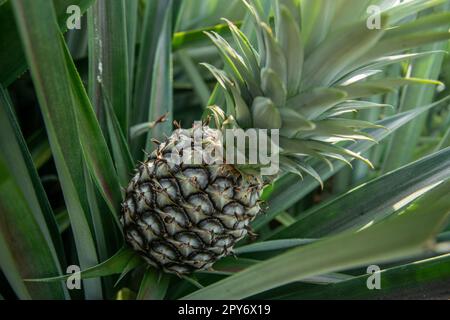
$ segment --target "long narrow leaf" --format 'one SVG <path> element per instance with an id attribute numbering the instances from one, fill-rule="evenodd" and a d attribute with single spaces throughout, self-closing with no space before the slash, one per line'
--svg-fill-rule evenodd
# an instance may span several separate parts
<path id="1" fill-rule="evenodd" d="M 281 255 L 258 264 L 244 271 L 199 290 L 183 298 L 185 299 L 242 299 L 279 286 L 303 279 L 306 277 L 353 267 L 395 259 L 420 253 L 426 248 L 430 248 L 433 237 L 443 225 L 450 215 L 450 199 L 448 195 L 450 188 L 450 183 L 442 183 L 439 187 L 428 193 L 412 206 L 401 212 L 393 218 L 367 228 L 358 232 L 347 232 L 313 244 L 291 250 Z"/>
<path id="2" fill-rule="evenodd" d="M 43 233 L 39 224 L 23 193 L 10 172 L 2 155 L 0 161 L 0 266 L 12 288 L 20 299 L 64 299 L 68 297 L 67 290 L 60 284 L 49 284 L 29 285 L 24 283 L 22 279 L 28 277 L 44 277 L 50 274 L 61 274 L 61 269 L 54 248 Z"/>
<path id="3" fill-rule="evenodd" d="M 70 218 L 79 260 L 82 268 L 86 268 L 97 263 L 97 254 L 88 222 L 86 213 L 88 209 L 84 186 L 82 166 L 82 154 L 75 113 L 75 106 L 68 70 L 59 31 L 56 24 L 56 17 L 52 2 L 44 0 L 19 0 L 13 2 L 14 11 L 29 65 L 36 89 L 60 181 Z M 101 288 L 99 280 L 93 280 L 84 284 L 87 298 L 101 298 Z M 54 22 L 45 24 L 41 21 Z"/>
<path id="4" fill-rule="evenodd" d="M 380 177 L 318 207 L 301 214 L 299 219 L 294 224 L 272 236 L 271 239 L 287 239 L 293 237 L 321 237 L 337 233 L 348 228 L 361 227 L 366 224 L 385 217 L 409 203 L 439 182 L 450 178 L 450 147 L 439 152 Z"/>

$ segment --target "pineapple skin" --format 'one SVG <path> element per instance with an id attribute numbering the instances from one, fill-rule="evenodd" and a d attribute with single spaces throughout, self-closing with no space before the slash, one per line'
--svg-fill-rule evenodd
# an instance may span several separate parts
<path id="1" fill-rule="evenodd" d="M 137 169 L 126 190 L 126 196 L 122 206 L 121 220 L 126 241 L 136 251 L 151 265 L 170 273 L 184 274 L 199 270 L 210 269 L 217 260 L 231 253 L 234 245 L 250 231 L 249 224 L 261 211 L 259 198 L 263 184 L 260 176 L 239 171 L 235 166 L 228 164 L 196 164 L 170 161 L 170 154 L 175 153 L 181 156 L 186 147 L 191 151 L 195 148 L 190 143 L 194 133 L 194 129 L 178 129 L 165 141 L 159 145 Z M 217 139 L 217 130 L 203 126 L 203 143 L 220 143 Z"/>

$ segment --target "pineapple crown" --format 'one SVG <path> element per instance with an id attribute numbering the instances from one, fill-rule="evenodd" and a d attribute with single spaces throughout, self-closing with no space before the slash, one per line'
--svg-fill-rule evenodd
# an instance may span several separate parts
<path id="1" fill-rule="evenodd" d="M 438 1 L 419 1 L 399 3 L 395 1 L 349 1 L 333 1 L 334 5 L 323 6 L 329 11 L 316 13 L 326 15 L 326 19 L 315 19 L 319 24 L 326 20 L 328 25 L 315 25 L 307 21 L 310 17 L 301 13 L 308 11 L 313 1 L 275 0 L 272 7 L 273 19 L 260 7 L 258 1 L 250 2 L 243 0 L 254 26 L 249 37 L 230 21 L 226 20 L 233 39 L 233 45 L 215 32 L 206 33 L 218 49 L 224 64 L 224 71 L 205 63 L 203 64 L 217 80 L 218 84 L 204 116 L 214 119 L 217 128 L 242 128 L 279 129 L 280 167 L 283 171 L 293 172 L 301 175 L 305 172 L 320 180 L 319 176 L 308 162 L 315 157 L 331 165 L 330 158 L 347 162 L 356 157 L 371 166 L 370 161 L 346 148 L 342 141 L 373 140 L 363 129 L 380 127 L 373 123 L 356 119 L 352 115 L 357 111 L 370 108 L 386 107 L 388 105 L 360 100 L 377 94 L 388 93 L 405 84 L 440 84 L 440 82 L 415 78 L 388 78 L 381 71 L 387 65 L 433 53 L 429 52 L 399 54 L 399 52 L 442 39 L 449 39 L 449 32 L 433 33 L 423 36 L 423 32 L 435 28 L 450 18 L 448 13 L 425 16 L 409 23 L 403 21 L 411 14 L 435 5 Z"/>

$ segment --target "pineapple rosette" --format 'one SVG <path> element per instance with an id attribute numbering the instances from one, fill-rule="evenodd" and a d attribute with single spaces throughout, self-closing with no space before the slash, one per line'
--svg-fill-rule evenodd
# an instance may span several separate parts
<path id="1" fill-rule="evenodd" d="M 366 12 L 355 16 L 353 21 L 342 21 L 317 41 L 305 48 L 301 28 L 301 11 L 296 1 L 274 1 L 274 19 L 265 18 L 258 8 L 244 1 L 253 19 L 255 42 L 251 40 L 231 22 L 227 21 L 233 41 L 232 45 L 217 33 L 206 33 L 218 49 L 225 66 L 223 71 L 209 64 L 204 64 L 217 80 L 218 86 L 213 95 L 214 104 L 206 109 L 204 122 L 189 129 L 177 129 L 165 141 L 159 142 L 156 148 L 138 168 L 127 188 L 121 217 L 126 241 L 152 265 L 172 273 L 182 274 L 211 268 L 218 259 L 233 252 L 233 246 L 251 232 L 250 222 L 261 212 L 261 191 L 264 185 L 261 163 L 212 163 L 205 161 L 204 148 L 195 149 L 195 130 L 201 129 L 201 146 L 218 146 L 239 153 L 234 144 L 223 144 L 221 138 L 227 129 L 265 131 L 270 142 L 276 144 L 279 173 L 293 172 L 301 176 L 308 174 L 323 183 L 311 164 L 311 159 L 318 159 L 332 166 L 330 159 L 348 162 L 356 158 L 372 166 L 367 159 L 345 147 L 345 142 L 372 139 L 363 129 L 379 127 L 372 123 L 355 119 L 351 115 L 360 110 L 386 106 L 360 99 L 387 92 L 404 84 L 427 83 L 427 80 L 410 78 L 371 80 L 370 86 L 363 81 L 379 71 L 373 70 L 415 55 L 396 55 L 384 57 L 383 43 L 395 40 L 395 29 L 390 37 L 383 37 L 391 22 L 396 23 L 401 18 L 395 10 L 380 11 L 379 26 L 368 24 Z M 360 42 L 351 51 L 343 45 L 348 38 L 361 38 Z M 186 152 L 200 155 L 201 163 L 193 163 Z M 396 52 L 406 49 L 399 43 L 398 47 L 388 42 L 390 50 Z"/>

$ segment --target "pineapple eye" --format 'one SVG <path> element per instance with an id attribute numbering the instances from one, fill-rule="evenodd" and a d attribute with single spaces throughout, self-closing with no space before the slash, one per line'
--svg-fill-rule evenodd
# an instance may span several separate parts
<path id="1" fill-rule="evenodd" d="M 135 192 L 135 197 L 139 213 L 140 212 L 150 209 L 151 206 L 153 201 L 153 193 L 149 184 L 142 184 Z"/>
<path id="2" fill-rule="evenodd" d="M 154 171 L 157 178 L 161 178 L 168 177 L 171 175 L 170 165 L 163 160 L 157 160 L 155 163 L 155 169 Z"/>
<path id="3" fill-rule="evenodd" d="M 191 269 L 185 266 L 177 264 L 170 264 L 169 266 L 165 266 L 167 269 L 172 271 L 178 274 L 182 274 L 190 272 Z"/>
<path id="4" fill-rule="evenodd" d="M 182 243 L 195 249 L 199 249 L 203 247 L 203 244 L 201 240 L 195 234 L 188 232 L 181 232 L 183 233 L 178 233 L 175 237 L 176 240 Z"/>
<path id="5" fill-rule="evenodd" d="M 213 212 L 213 206 L 209 199 L 204 195 L 198 194 L 196 194 L 189 197 L 188 202 L 193 206 L 200 209 L 203 213 L 207 215 L 211 215 Z"/>
<path id="6" fill-rule="evenodd" d="M 197 185 L 202 189 L 206 188 L 206 187 L 208 183 L 208 174 L 205 169 L 199 168 L 188 168 L 183 171 L 183 174 L 188 178 L 194 180 Z"/>
<path id="7" fill-rule="evenodd" d="M 223 232 L 223 227 L 220 222 L 216 219 L 206 219 L 202 221 L 197 225 L 202 229 L 213 233 L 219 234 Z"/>
<path id="8" fill-rule="evenodd" d="M 236 202 L 231 202 L 223 208 L 223 210 L 224 214 L 229 215 L 241 216 L 242 215 L 245 213 L 244 207 L 240 204 Z"/>
<path id="9" fill-rule="evenodd" d="M 200 253 L 196 253 L 192 254 L 190 258 L 199 262 L 207 262 L 211 261 L 214 257 L 214 255 L 206 252 L 198 252 Z"/>
<path id="10" fill-rule="evenodd" d="M 164 179 L 159 182 L 161 189 L 157 194 L 157 202 L 160 207 L 161 207 L 172 204 L 173 202 L 177 200 L 178 190 L 176 184 L 169 179 Z"/>
<path id="11" fill-rule="evenodd" d="M 168 215 L 165 217 L 171 219 L 171 222 L 166 222 L 169 223 L 170 223 L 174 221 L 180 225 L 184 227 L 186 227 L 188 223 L 188 220 L 184 213 L 173 207 L 167 207 L 163 209 L 164 213 L 165 213 Z"/>
<path id="12" fill-rule="evenodd" d="M 232 198 L 233 196 L 233 186 L 232 182 L 228 179 L 224 178 L 217 178 L 212 185 L 216 190 L 216 192 L 222 193 L 220 195 L 226 198 Z"/>
<path id="13" fill-rule="evenodd" d="M 225 236 L 217 239 L 214 244 L 215 246 L 223 248 L 225 247 L 226 248 L 233 244 L 233 240 L 234 240 L 232 236 Z"/>
<path id="14" fill-rule="evenodd" d="M 160 254 L 171 260 L 175 260 L 176 259 L 178 255 L 175 249 L 173 249 L 170 245 L 155 241 L 152 244 L 152 248 L 155 253 L 159 253 Z"/>
<path id="15" fill-rule="evenodd" d="M 163 191 L 173 199 L 176 199 L 177 197 L 177 189 L 175 183 L 168 179 L 163 179 L 165 180 L 161 180 L 160 184 L 163 189 Z"/>
<path id="16" fill-rule="evenodd" d="M 143 214 L 142 219 L 138 222 L 140 226 L 144 229 L 150 228 L 156 235 L 160 235 L 164 233 L 163 230 L 164 232 L 163 226 L 159 218 L 154 214 L 147 212 Z"/>
<path id="17" fill-rule="evenodd" d="M 130 242 L 135 249 L 142 249 L 144 242 L 141 236 L 137 230 L 133 229 L 127 234 L 130 241 Z"/>

